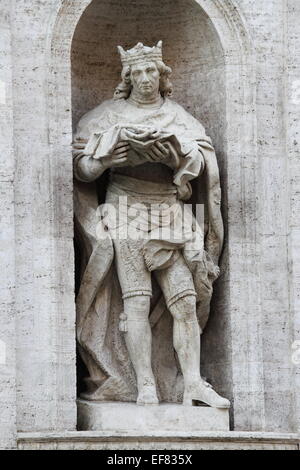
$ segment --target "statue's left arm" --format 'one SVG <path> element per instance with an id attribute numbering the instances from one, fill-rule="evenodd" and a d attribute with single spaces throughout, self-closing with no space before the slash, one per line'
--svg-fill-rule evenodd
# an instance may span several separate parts
<path id="1" fill-rule="evenodd" d="M 190 182 L 202 174 L 205 181 L 205 202 L 207 209 L 207 230 L 205 234 L 205 249 L 217 266 L 218 261 L 222 248 L 224 235 L 224 231 L 221 210 L 221 192 L 219 170 L 215 151 L 210 138 L 206 134 L 205 130 L 201 123 L 176 104 L 177 118 L 176 122 L 178 131 L 176 135 L 180 142 L 185 155 L 183 159 L 180 167 L 174 175 L 174 182 L 178 188 L 179 197 L 186 201 L 191 195 L 191 187 Z"/>
<path id="2" fill-rule="evenodd" d="M 181 142 L 181 148 L 185 157 L 180 159 L 181 163 L 180 166 L 174 175 L 174 183 L 178 188 L 178 192 L 180 199 L 185 200 L 190 198 L 192 192 L 190 182 L 202 174 L 205 168 L 205 162 L 201 147 L 196 140 L 190 140 Z"/>

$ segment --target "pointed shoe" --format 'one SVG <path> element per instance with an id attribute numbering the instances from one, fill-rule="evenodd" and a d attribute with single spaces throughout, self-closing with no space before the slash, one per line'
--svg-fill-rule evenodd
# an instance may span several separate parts
<path id="1" fill-rule="evenodd" d="M 194 386 L 187 388 L 184 393 L 183 402 L 183 406 L 193 406 L 197 402 L 202 402 L 212 407 L 217 408 L 223 408 L 227 409 L 230 408 L 230 401 L 222 397 L 215 392 L 211 386 L 205 385 L 201 382 Z"/>

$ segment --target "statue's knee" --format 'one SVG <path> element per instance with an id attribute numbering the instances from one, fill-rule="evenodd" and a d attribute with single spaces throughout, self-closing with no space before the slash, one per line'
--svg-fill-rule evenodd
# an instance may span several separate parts
<path id="1" fill-rule="evenodd" d="M 190 295 L 177 300 L 176 302 L 169 307 L 170 312 L 174 318 L 174 319 L 178 320 L 187 321 L 197 321 L 196 312 L 196 297 Z"/>

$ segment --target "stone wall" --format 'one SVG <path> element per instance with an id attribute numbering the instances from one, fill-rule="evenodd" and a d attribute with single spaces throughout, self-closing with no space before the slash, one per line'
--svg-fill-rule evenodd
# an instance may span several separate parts
<path id="1" fill-rule="evenodd" d="M 289 75 L 297 58 L 295 54 L 295 40 L 299 39 L 299 27 L 297 32 L 293 23 L 297 16 L 296 3 L 277 0 L 263 2 L 258 8 L 253 1 L 241 0 L 240 5 L 247 22 L 256 52 L 257 128 L 257 135 L 259 174 L 258 197 L 260 201 L 257 221 L 259 228 L 261 266 L 260 284 L 261 290 L 263 351 L 264 417 L 264 426 L 266 430 L 297 429 L 297 417 L 299 409 L 295 408 L 296 390 L 294 386 L 295 367 L 292 362 L 292 344 L 297 335 L 295 326 L 299 320 L 299 310 L 295 309 L 291 291 L 293 282 L 291 263 L 296 267 L 297 257 L 290 252 L 291 221 L 295 200 L 289 206 L 290 196 L 290 175 L 294 173 L 290 165 L 289 152 L 293 151 L 297 137 L 290 126 L 298 124 L 290 116 L 289 83 Z"/>
<path id="2" fill-rule="evenodd" d="M 287 102 L 287 107 L 285 115 L 286 119 L 285 126 L 287 139 L 286 144 L 286 150 L 288 158 L 288 175 L 289 183 L 288 200 L 290 208 L 288 219 L 288 227 L 289 233 L 287 249 L 288 251 L 288 272 L 290 281 L 289 286 L 289 301 L 291 320 L 291 339 L 295 341 L 294 358 L 295 362 L 293 370 L 294 374 L 292 383 L 295 391 L 295 428 L 300 429 L 300 325 L 300 220 L 299 216 L 300 210 L 300 157 L 299 126 L 300 104 L 300 43 L 299 26 L 300 4 L 295 0 L 289 0 L 286 5 L 287 9 L 287 23 L 286 27 L 287 31 L 285 65 L 287 74 L 285 94 Z"/>
<path id="3" fill-rule="evenodd" d="M 299 108 L 299 5 L 297 0 L 243 0 L 172 1 L 172 15 L 169 1 L 163 2 L 158 19 L 153 8 L 156 2 L 131 1 L 124 21 L 120 22 L 124 2 L 113 1 L 114 8 L 106 9 L 107 2 L 83 0 L 1 0 L 0 43 L 0 106 L 2 158 L 0 162 L 1 183 L 1 226 L 3 278 L 1 288 L 0 340 L 6 344 L 6 362 L 0 365 L 0 403 L 3 410 L 0 429 L 0 447 L 15 446 L 16 418 L 18 431 L 76 430 L 75 385 L 76 381 L 72 185 L 72 166 L 70 148 L 72 137 L 72 110 L 74 121 L 97 101 L 110 96 L 113 87 L 117 82 L 115 43 L 131 46 L 138 39 L 154 42 L 162 37 L 165 42 L 166 59 L 174 69 L 175 98 L 204 122 L 216 145 L 222 168 L 224 212 L 228 226 L 222 276 L 215 296 L 213 314 L 204 343 L 204 356 L 213 349 L 216 353 L 206 365 L 208 375 L 217 381 L 216 371 L 222 367 L 222 388 L 231 392 L 233 400 L 232 424 L 235 430 L 249 430 L 295 432 L 300 424 L 299 392 L 300 388 L 299 365 L 292 363 L 293 341 L 300 340 L 299 297 L 300 262 L 299 255 L 299 139 L 298 130 Z M 164 29 L 164 14 L 176 41 L 176 50 L 168 40 L 170 31 Z M 114 54 L 110 65 L 103 59 L 104 48 Z M 134 18 L 136 27 L 129 34 L 125 23 Z M 73 59 L 73 107 L 71 80 L 71 51 Z M 82 68 L 83 60 L 88 62 L 89 77 Z M 187 58 L 183 53 L 184 38 L 189 52 Z M 154 22 L 160 34 L 159 38 L 151 27 Z M 87 41 L 83 37 L 89 25 Z M 94 19 L 89 15 L 98 12 Z"/>
<path id="4" fill-rule="evenodd" d="M 48 81 L 51 71 L 49 43 L 58 2 L 40 1 L 11 1 L 12 29 L 15 165 L 15 226 L 16 248 L 16 276 L 17 358 L 17 420 L 18 430 L 74 429 L 76 424 L 75 391 L 75 314 L 73 288 L 74 276 L 73 257 L 72 170 L 71 157 L 55 153 L 56 142 L 51 142 L 51 128 L 49 117 L 51 110 L 51 92 Z M 68 150 L 71 142 L 69 135 L 65 143 Z M 58 124 L 62 127 L 62 118 Z"/>
<path id="5" fill-rule="evenodd" d="M 0 258 L 1 267 L 0 310 L 0 406 L 1 410 L 0 431 L 0 448 L 10 448 L 16 446 L 16 394 L 15 379 L 16 375 L 15 360 L 15 276 L 14 209 L 14 152 L 13 129 L 12 65 L 11 42 L 9 0 L 1 2 L 0 17 L 0 134 L 0 179 L 1 183 L 0 200 L 0 240 L 1 245 Z"/>

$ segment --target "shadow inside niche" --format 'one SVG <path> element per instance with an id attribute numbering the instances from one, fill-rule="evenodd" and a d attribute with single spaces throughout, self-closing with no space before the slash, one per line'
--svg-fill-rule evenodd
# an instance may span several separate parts
<path id="1" fill-rule="evenodd" d="M 85 390 L 84 380 L 83 379 L 88 376 L 88 371 L 81 357 L 77 346 L 76 348 L 76 379 L 77 397 L 79 397 L 81 393 Z M 75 263 L 75 296 L 77 296 L 79 289 L 80 285 L 81 269 L 81 265 L 80 250 L 78 242 L 75 235 L 74 241 Z"/>

